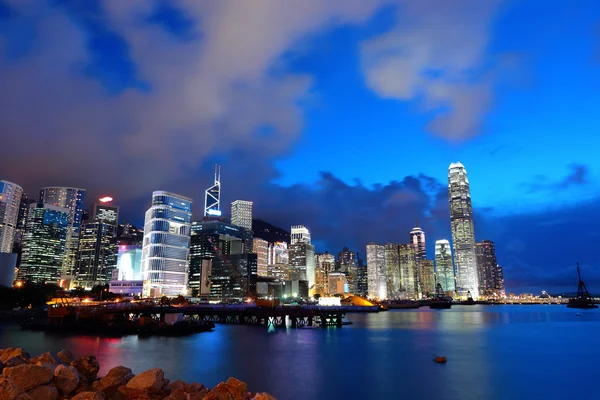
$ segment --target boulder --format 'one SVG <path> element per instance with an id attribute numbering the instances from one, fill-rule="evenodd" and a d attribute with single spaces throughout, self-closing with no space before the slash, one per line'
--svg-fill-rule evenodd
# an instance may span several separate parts
<path id="1" fill-rule="evenodd" d="M 204 400 L 206 395 L 208 392 L 209 391 L 208 388 L 203 391 L 198 393 L 191 393 L 187 394 L 187 396 L 186 400 Z"/>
<path id="2" fill-rule="evenodd" d="M 118 366 L 113 368 L 109 371 L 105 377 L 119 377 L 127 379 L 127 381 L 134 377 L 134 376 L 131 369 L 123 366 Z"/>
<path id="3" fill-rule="evenodd" d="M 79 374 L 80 380 L 86 382 L 91 383 L 96 379 L 100 366 L 97 360 L 94 356 L 83 356 L 79 357 L 72 362 L 71 365 L 76 368 Z"/>
<path id="4" fill-rule="evenodd" d="M 25 393 L 22 389 L 18 387 L 12 379 L 4 376 L 0 376 L 0 400 L 13 400 L 17 398 L 17 396 L 25 394 Z"/>
<path id="5" fill-rule="evenodd" d="M 89 391 L 85 392 L 82 392 L 71 398 L 71 400 L 105 400 L 105 395 L 101 392 L 96 392 Z"/>
<path id="6" fill-rule="evenodd" d="M 27 364 L 27 361 L 19 357 L 13 357 L 4 361 L 3 365 L 5 366 L 3 367 L 13 367 L 15 366 Z"/>
<path id="7" fill-rule="evenodd" d="M 226 384 L 230 393 L 235 400 L 245 400 L 248 392 L 248 388 L 246 383 L 232 377 L 230 377 L 226 382 Z"/>
<path id="8" fill-rule="evenodd" d="M 64 363 L 68 364 L 72 363 L 75 359 L 72 353 L 67 350 L 61 350 L 61 351 L 57 353 L 57 357 Z"/>
<path id="9" fill-rule="evenodd" d="M 73 392 L 79 385 L 80 379 L 78 371 L 75 367 L 64 365 L 58 365 L 54 372 L 54 382 L 56 386 L 61 392 L 62 396 L 66 396 Z"/>
<path id="10" fill-rule="evenodd" d="M 191 388 L 197 392 L 208 391 L 210 390 L 200 383 L 194 382 L 190 384 Z"/>
<path id="11" fill-rule="evenodd" d="M 167 386 L 167 390 L 169 393 L 180 388 L 190 388 L 191 386 L 187 383 L 181 380 L 177 380 L 173 382 L 172 382 Z"/>
<path id="12" fill-rule="evenodd" d="M 56 387 L 52 385 L 45 385 L 43 386 L 39 386 L 31 390 L 27 393 L 31 398 L 33 400 L 58 400 L 58 391 Z"/>
<path id="13" fill-rule="evenodd" d="M 150 400 L 159 399 L 163 396 L 152 395 L 145 390 L 141 389 L 128 388 L 127 386 L 122 386 L 118 388 L 117 392 L 113 398 L 117 400 Z"/>
<path id="14" fill-rule="evenodd" d="M 253 400 L 276 400 L 276 398 L 265 392 L 260 392 L 262 393 L 256 393 L 252 399 Z"/>
<path id="15" fill-rule="evenodd" d="M 31 364 L 43 363 L 50 364 L 58 364 L 58 361 L 52 356 L 50 352 L 46 352 L 41 355 L 30 359 L 29 362 Z"/>
<path id="16" fill-rule="evenodd" d="M 165 383 L 163 370 L 159 368 L 155 368 L 141 373 L 136 376 L 129 381 L 126 386 L 131 389 L 146 390 L 151 393 L 156 393 L 162 390 Z"/>
<path id="17" fill-rule="evenodd" d="M 23 360 L 27 360 L 30 358 L 29 354 L 25 352 L 22 348 L 8 348 L 6 349 L 0 349 L 0 362 L 1 362 L 5 363 L 7 359 L 8 360 L 14 357 L 17 357 Z"/>
<path id="18" fill-rule="evenodd" d="M 204 400 L 234 400 L 234 398 L 231 394 L 227 385 L 222 381 L 205 395 Z"/>
<path id="19" fill-rule="evenodd" d="M 17 386 L 23 391 L 27 391 L 41 385 L 45 385 L 51 381 L 53 377 L 52 371 L 42 366 L 32 365 L 27 364 L 25 365 L 21 365 L 14 367 L 5 368 L 3 371 L 3 376 L 11 378 Z"/>

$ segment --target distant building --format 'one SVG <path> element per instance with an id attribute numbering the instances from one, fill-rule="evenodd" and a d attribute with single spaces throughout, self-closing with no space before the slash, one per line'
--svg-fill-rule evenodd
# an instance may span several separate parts
<path id="1" fill-rule="evenodd" d="M 418 271 L 415 250 L 411 244 L 402 244 L 398 246 L 399 252 L 400 275 L 401 285 L 401 297 L 412 299 L 415 299 L 419 297 L 420 291 L 418 279 Z"/>
<path id="2" fill-rule="evenodd" d="M 417 263 L 419 270 L 419 281 L 421 293 L 422 297 L 426 297 L 435 293 L 435 288 L 436 284 L 435 280 L 434 261 L 432 260 L 421 260 Z"/>
<path id="3" fill-rule="evenodd" d="M 237 200 L 231 203 L 231 224 L 235 226 L 239 226 L 244 228 L 248 230 L 248 231 L 252 231 L 252 212 L 253 202 L 249 201 L 241 200 Z"/>
<path id="4" fill-rule="evenodd" d="M 35 205 L 29 210 L 25 233 L 21 263 L 19 270 L 19 279 L 41 283 L 49 283 L 58 284 L 60 280 L 67 250 L 66 246 L 68 234 L 72 233 L 69 229 L 70 223 L 70 210 L 48 204 Z"/>
<path id="5" fill-rule="evenodd" d="M 323 267 L 322 267 L 317 264 L 315 271 L 315 277 L 314 294 L 322 297 L 328 295 L 328 275 Z"/>
<path id="6" fill-rule="evenodd" d="M 82 220 L 83 221 L 85 189 L 74 188 L 70 187 L 46 187 L 41 189 L 40 194 L 40 202 L 41 204 L 64 208 L 68 209 L 68 230 L 66 240 L 66 251 L 61 272 L 61 275 L 67 277 L 73 277 L 76 268 Z"/>
<path id="7" fill-rule="evenodd" d="M 504 278 L 503 269 L 500 265 L 497 266 L 496 279 L 497 277 L 496 285 L 496 289 L 500 297 L 505 297 L 506 295 Z"/>
<path id="8" fill-rule="evenodd" d="M 346 276 L 343 272 L 339 271 L 334 271 L 329 274 L 328 279 L 328 291 L 329 295 L 343 294 L 348 293 L 347 281 Z"/>
<path id="9" fill-rule="evenodd" d="M 0 253 L 12 253 L 14 241 L 17 230 L 17 225 L 23 189 L 17 184 L 3 180 L 0 180 Z"/>
<path id="10" fill-rule="evenodd" d="M 324 253 L 320 253 L 315 255 L 315 260 L 316 268 L 320 268 L 324 270 L 327 275 L 335 270 L 336 262 L 335 258 L 331 253 L 326 252 Z"/>
<path id="11" fill-rule="evenodd" d="M 416 226 L 410 231 L 410 242 L 415 252 L 415 257 L 417 262 L 421 260 L 426 260 L 426 245 L 425 234 L 421 228 L 420 228 L 417 219 Z"/>
<path id="12" fill-rule="evenodd" d="M 13 252 L 18 253 L 17 260 L 17 265 L 20 265 L 20 262 L 22 250 L 22 243 L 25 232 L 28 214 L 29 210 L 33 204 L 37 203 L 37 201 L 33 199 L 28 197 L 25 192 L 23 192 L 20 203 L 19 207 L 19 211 L 15 233 L 15 237 L 13 247 Z"/>
<path id="13" fill-rule="evenodd" d="M 437 240 L 435 244 L 435 270 L 437 281 L 442 287 L 445 293 L 452 295 L 455 291 L 455 278 L 452 260 L 452 254 L 449 241 L 444 239 L 442 240 Z"/>
<path id="14" fill-rule="evenodd" d="M 124 222 L 117 227 L 117 244 L 120 246 L 124 245 L 127 246 L 143 246 L 144 231 L 134 226 L 127 222 Z"/>
<path id="15" fill-rule="evenodd" d="M 301 225 L 291 226 L 291 244 L 288 249 L 289 251 L 289 262 L 292 273 L 297 275 L 296 279 L 308 281 L 309 291 L 314 286 L 315 278 L 314 268 L 315 269 L 314 247 L 311 243 L 311 236 L 309 230 L 305 227 Z"/>
<path id="16" fill-rule="evenodd" d="M 385 269 L 387 293 L 386 298 L 391 299 L 399 298 L 402 290 L 402 283 L 400 273 L 400 262 L 399 245 L 390 243 L 385 244 Z"/>
<path id="17" fill-rule="evenodd" d="M 80 236 L 77 263 L 75 274 L 75 285 L 80 287 L 91 288 L 96 285 L 101 285 L 108 284 L 111 278 L 111 273 L 117 266 L 117 254 L 118 250 L 116 241 L 119 207 L 112 204 L 112 198 L 107 197 L 99 200 L 99 203 L 95 203 L 92 217 L 87 221 L 83 223 Z"/>
<path id="18" fill-rule="evenodd" d="M 268 276 L 268 266 L 269 256 L 268 252 L 269 248 L 269 243 L 265 240 L 258 238 L 253 238 L 253 251 L 257 256 L 257 274 L 264 277 Z"/>
<path id="19" fill-rule="evenodd" d="M 368 285 L 368 297 L 372 298 L 385 299 L 387 298 L 387 284 L 386 269 L 385 246 L 371 243 L 366 246 L 367 263 Z"/>
<path id="20" fill-rule="evenodd" d="M 311 236 L 309 231 L 305 226 L 301 225 L 296 225 L 291 227 L 291 243 L 289 244 L 304 243 L 311 243 Z"/>
<path id="21" fill-rule="evenodd" d="M 482 294 L 490 294 L 496 290 L 497 282 L 497 269 L 498 265 L 495 251 L 494 242 L 487 240 L 482 240 L 484 241 L 475 243 L 475 250 L 477 265 L 479 288 L 479 292 Z"/>
<path id="22" fill-rule="evenodd" d="M 130 281 L 137 281 L 142 279 L 141 263 L 142 259 L 142 247 L 135 245 L 120 245 L 118 248 L 117 267 L 118 273 L 117 280 Z"/>
<path id="23" fill-rule="evenodd" d="M 368 297 L 368 268 L 363 262 L 357 254 L 358 263 L 357 268 L 357 279 L 356 283 L 355 294 L 362 297 Z"/>
<path id="24" fill-rule="evenodd" d="M 15 270 L 17 259 L 17 253 L 6 253 L 0 252 L 0 287 L 11 287 L 15 279 Z"/>
<path id="25" fill-rule="evenodd" d="M 356 256 L 354 252 L 350 251 L 348 247 L 344 247 L 343 250 L 338 253 L 337 268 L 335 269 L 347 273 L 351 269 L 355 268 L 357 264 L 356 261 Z"/>
<path id="26" fill-rule="evenodd" d="M 268 248 L 268 258 L 267 263 L 268 265 L 283 264 L 289 264 L 289 259 L 288 244 L 285 242 L 275 242 L 273 243 L 269 243 Z"/>
<path id="27" fill-rule="evenodd" d="M 465 167 L 460 163 L 452 163 L 449 168 L 448 179 L 448 185 L 450 216 L 453 248 L 454 250 L 454 262 L 456 269 L 456 289 L 459 295 L 465 297 L 469 291 L 475 300 L 479 294 L 479 288 L 476 259 L 475 254 L 475 239 L 472 208 L 469 183 Z"/>
<path id="28" fill-rule="evenodd" d="M 187 295 L 187 281 L 189 269 L 189 257 L 192 210 L 192 199 L 176 194 L 164 191 L 154 191 L 152 197 L 152 206 L 146 211 L 144 229 L 144 240 L 142 254 L 142 278 L 144 282 L 144 295 L 151 297 Z"/>
<path id="29" fill-rule="evenodd" d="M 246 252 L 245 248 L 251 248 L 252 238 L 252 233 L 242 227 L 236 226 L 220 220 L 207 220 L 192 223 L 192 228 L 189 277 L 188 282 L 192 296 L 206 298 L 212 301 L 223 301 L 228 299 L 239 300 L 256 293 L 257 273 L 257 258 L 256 254 Z"/>
<path id="30" fill-rule="evenodd" d="M 139 280 L 111 280 L 109 284 L 109 292 L 116 294 L 122 295 L 123 297 L 130 298 L 139 297 L 140 299 L 143 295 L 143 281 Z"/>

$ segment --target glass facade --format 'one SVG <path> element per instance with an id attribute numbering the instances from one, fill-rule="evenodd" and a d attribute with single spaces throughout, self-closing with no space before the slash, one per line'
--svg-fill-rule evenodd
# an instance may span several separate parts
<path id="1" fill-rule="evenodd" d="M 117 266 L 117 258 L 116 227 L 99 221 L 84 223 L 81 231 L 76 271 L 75 276 L 75 285 L 80 287 L 91 288 L 96 285 L 104 285 L 110 282 L 112 272 Z"/>
<path id="2" fill-rule="evenodd" d="M 253 238 L 253 251 L 257 256 L 257 272 L 259 276 L 264 276 L 264 277 L 268 276 L 268 258 L 269 260 L 268 254 L 269 244 L 266 240 L 258 238 Z"/>
<path id="3" fill-rule="evenodd" d="M 469 291 L 474 298 L 478 298 L 479 288 L 476 259 L 475 254 L 475 240 L 471 200 L 469 183 L 466 170 L 461 163 L 454 163 L 449 166 L 448 184 L 451 229 L 454 254 L 454 262 L 456 270 L 456 290 L 460 296 L 466 296 Z"/>
<path id="4" fill-rule="evenodd" d="M 68 276 L 73 276 L 76 268 L 79 245 L 79 241 L 83 216 L 85 189 L 66 187 L 47 187 L 40 190 L 40 203 L 68 209 L 69 225 L 66 240 L 66 251 L 61 272 L 61 275 Z"/>
<path id="5" fill-rule="evenodd" d="M 452 254 L 449 241 L 447 240 L 438 240 L 435 244 L 435 270 L 437 282 L 441 284 L 443 291 L 448 294 L 453 294 L 455 290 L 455 276 L 452 261 Z"/>
<path id="6" fill-rule="evenodd" d="M 13 247 L 17 226 L 23 189 L 18 185 L 8 181 L 0 180 L 0 253 L 10 253 L 13 251 Z"/>
<path id="7" fill-rule="evenodd" d="M 366 246 L 367 264 L 367 281 L 368 297 L 372 298 L 385 299 L 387 298 L 387 288 L 386 267 L 385 246 L 371 243 Z"/>
<path id="8" fill-rule="evenodd" d="M 241 200 L 237 200 L 231 203 L 231 224 L 235 226 L 239 226 L 244 228 L 250 231 L 252 230 L 252 212 L 253 202 Z"/>
<path id="9" fill-rule="evenodd" d="M 155 191 L 152 198 L 152 206 L 147 211 L 145 216 L 144 237 L 142 252 L 142 278 L 144 282 L 144 295 L 153 297 L 187 295 L 187 281 L 189 269 L 189 258 L 192 211 L 192 199 L 183 196 L 163 191 Z"/>
<path id="10" fill-rule="evenodd" d="M 23 244 L 22 257 L 19 272 L 19 279 L 42 283 L 51 283 L 58 284 L 61 276 L 61 272 L 66 252 L 66 245 L 69 232 L 69 218 L 70 210 L 49 205 L 34 205 L 29 211 Z"/>

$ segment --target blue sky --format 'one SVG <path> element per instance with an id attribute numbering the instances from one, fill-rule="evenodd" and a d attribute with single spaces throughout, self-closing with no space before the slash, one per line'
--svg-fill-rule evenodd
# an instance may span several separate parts
<path id="1" fill-rule="evenodd" d="M 295 2 L 287 0 L 179 2 L 167 1 L 54 0 L 31 2 L 0 0 L 0 124 L 7 148 L 0 160 L 0 177 L 22 184 L 30 194 L 47 185 L 70 185 L 87 188 L 89 200 L 108 193 L 120 202 L 124 218 L 140 223 L 152 190 L 167 189 L 194 197 L 200 215 L 203 189 L 209 184 L 213 162 L 223 162 L 224 203 L 241 198 L 255 201 L 255 215 L 282 227 L 305 223 L 311 230 L 320 251 L 338 252 L 345 244 L 362 253 L 367 242 L 405 242 L 416 217 L 421 220 L 430 244 L 450 234 L 445 189 L 448 164 L 460 160 L 468 170 L 475 210 L 477 238 L 496 240 L 499 262 L 505 266 L 508 287 L 518 291 L 567 290 L 574 263 L 579 260 L 600 293 L 600 261 L 593 250 L 600 207 L 597 157 L 600 99 L 600 6 L 596 1 L 480 0 L 345 0 Z M 575 232 L 574 249 L 550 255 L 548 249 L 565 248 L 565 232 Z"/>

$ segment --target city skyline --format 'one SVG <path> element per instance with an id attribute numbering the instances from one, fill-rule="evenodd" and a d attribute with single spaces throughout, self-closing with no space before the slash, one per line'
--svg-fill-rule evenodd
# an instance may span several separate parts
<path id="1" fill-rule="evenodd" d="M 594 250 L 596 232 L 589 222 L 600 219 L 599 162 L 594 152 L 598 122 L 593 117 L 600 103 L 596 90 L 598 73 L 597 1 L 583 0 L 575 7 L 556 1 L 551 8 L 540 0 L 521 2 L 464 0 L 452 6 L 442 0 L 427 0 L 427 7 L 400 0 L 313 3 L 311 7 L 278 4 L 255 6 L 236 11 L 220 3 L 208 10 L 193 3 L 182 4 L 111 7 L 107 2 L 92 0 L 84 5 L 70 2 L 40 2 L 29 7 L 19 2 L 0 2 L 0 24 L 4 25 L 0 58 L 0 100 L 5 105 L 0 113 L 6 150 L 0 162 L 1 178 L 20 185 L 30 197 L 49 184 L 86 188 L 87 209 L 93 200 L 109 194 L 119 201 L 121 218 L 140 226 L 152 191 L 160 189 L 194 198 L 194 220 L 203 217 L 204 190 L 213 184 L 214 164 L 223 165 L 220 209 L 225 213 L 236 198 L 254 202 L 253 215 L 282 228 L 301 223 L 310 229 L 315 247 L 335 254 L 345 246 L 364 254 L 366 243 L 404 243 L 417 218 L 428 239 L 427 259 L 433 259 L 433 242 L 450 237 L 446 184 L 447 165 L 458 159 L 468 167 L 477 239 L 492 239 L 511 291 L 526 292 L 570 290 L 575 281 L 574 264 L 580 261 L 590 287 L 600 287 L 600 268 Z M 577 248 L 577 253 L 545 251 L 549 248 Z M 220 34 L 220 26 L 228 26 L 231 37 Z M 274 20 L 257 29 L 252 21 L 265 21 Z M 544 10 L 542 18 L 528 19 Z M 437 26 L 448 27 L 452 35 Z"/>

